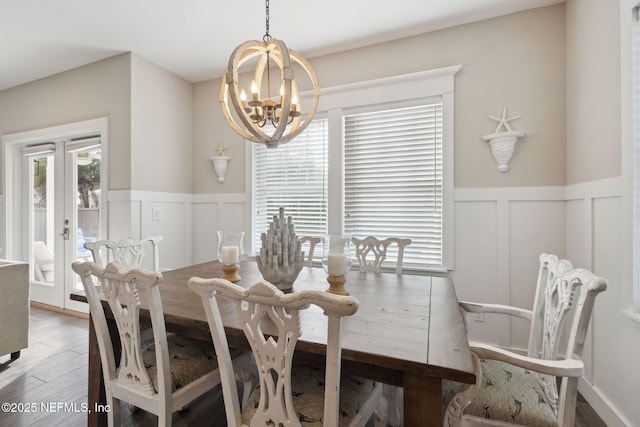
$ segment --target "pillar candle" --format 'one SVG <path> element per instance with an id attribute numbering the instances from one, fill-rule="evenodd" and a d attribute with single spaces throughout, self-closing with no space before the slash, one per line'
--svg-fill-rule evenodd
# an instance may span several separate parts
<path id="1" fill-rule="evenodd" d="M 327 261 L 327 267 L 329 275 L 336 276 L 344 276 L 347 271 L 347 258 L 346 254 L 335 254 L 329 253 Z"/>
<path id="2" fill-rule="evenodd" d="M 236 246 L 223 246 L 221 249 L 221 262 L 226 265 L 237 264 L 239 261 L 239 248 Z"/>

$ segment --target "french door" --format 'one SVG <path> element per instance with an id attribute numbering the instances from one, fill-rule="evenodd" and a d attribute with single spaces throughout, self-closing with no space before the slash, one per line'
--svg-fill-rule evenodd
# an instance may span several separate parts
<path id="1" fill-rule="evenodd" d="M 91 255 L 83 246 L 86 241 L 100 240 L 104 234 L 103 206 L 101 186 L 104 181 L 103 138 L 100 131 L 62 132 L 36 138 L 26 138 L 27 142 L 12 144 L 10 152 L 14 160 L 12 167 L 15 193 L 9 200 L 16 203 L 7 217 L 7 246 L 14 251 L 14 259 L 28 260 L 30 267 L 30 300 L 60 308 L 87 312 L 86 304 L 69 300 L 69 295 L 75 290 L 83 286 L 71 268 L 72 262 L 92 260 Z"/>

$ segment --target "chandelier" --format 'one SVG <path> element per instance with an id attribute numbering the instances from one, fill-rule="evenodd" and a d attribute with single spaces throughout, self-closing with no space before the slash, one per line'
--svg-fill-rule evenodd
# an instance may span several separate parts
<path id="1" fill-rule="evenodd" d="M 309 125 L 316 110 L 319 96 L 319 86 L 314 72 L 307 60 L 294 51 L 287 48 L 284 42 L 271 37 L 269 33 L 269 0 L 266 0 L 266 31 L 262 42 L 253 40 L 242 43 L 233 52 L 229 60 L 228 67 L 222 80 L 219 96 L 219 100 L 226 120 L 234 131 L 247 140 L 258 143 L 263 143 L 269 148 L 274 148 L 290 140 L 298 135 Z M 313 100 L 307 114 L 303 115 L 301 100 L 298 89 L 299 83 L 313 88 Z M 300 76 L 300 70 L 306 79 L 295 81 L 294 76 L 294 67 Z M 248 78 L 252 73 L 253 77 L 249 85 Z M 249 98 L 245 89 L 249 90 Z"/>

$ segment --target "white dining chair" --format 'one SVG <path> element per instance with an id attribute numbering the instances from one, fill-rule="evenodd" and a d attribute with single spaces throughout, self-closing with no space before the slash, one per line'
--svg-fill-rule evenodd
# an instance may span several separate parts
<path id="1" fill-rule="evenodd" d="M 201 296 L 219 360 L 222 388 L 229 427 L 256 426 L 364 426 L 379 408 L 384 408 L 385 402 L 382 396 L 381 384 L 350 376 L 341 376 L 341 342 L 340 337 L 342 317 L 354 314 L 358 308 L 358 300 L 349 296 L 340 296 L 321 291 L 306 290 L 285 294 L 269 282 L 258 282 L 246 289 L 222 279 L 190 278 L 189 287 Z M 231 368 L 228 346 L 221 313 L 229 313 L 232 308 L 228 305 L 233 305 L 239 322 L 252 349 L 258 369 L 259 387 L 254 390 L 245 406 L 240 407 L 234 376 Z M 294 349 L 301 334 L 300 312 L 310 307 L 314 305 L 321 309 L 327 317 L 328 325 L 325 369 L 320 369 L 301 364 L 293 364 Z M 386 425 L 386 420 L 373 418 L 380 425 Z"/>
<path id="2" fill-rule="evenodd" d="M 475 364 L 477 381 L 474 385 L 449 389 L 458 393 L 443 399 L 449 402 L 445 414 L 445 425 L 451 426 L 470 425 L 486 425 L 505 426 L 509 425 L 574 427 L 578 382 L 585 372 L 582 357 L 587 329 L 597 295 L 607 289 L 607 280 L 583 269 L 574 269 L 571 263 L 551 254 L 542 254 L 539 258 L 540 263 L 534 302 L 532 310 L 503 305 L 463 302 L 459 303 L 463 313 L 493 313 L 518 317 L 530 321 L 527 355 L 523 355 L 485 343 L 469 342 Z"/>
<path id="3" fill-rule="evenodd" d="M 379 273 L 387 255 L 387 251 L 390 245 L 396 244 L 398 248 L 395 271 L 398 275 L 402 274 L 404 248 L 412 243 L 411 239 L 407 239 L 395 237 L 390 237 L 382 240 L 373 236 L 369 236 L 363 239 L 360 239 L 356 237 L 352 237 L 352 241 L 355 245 L 356 257 L 362 272 L 370 271 Z"/>
<path id="4" fill-rule="evenodd" d="M 93 257 L 94 262 L 101 266 L 105 266 L 110 262 L 115 262 L 119 264 L 126 270 L 135 268 L 142 267 L 146 254 L 145 247 L 151 246 L 153 259 L 152 269 L 155 271 L 160 271 L 159 254 L 159 244 L 162 240 L 162 236 L 150 236 L 138 240 L 130 237 L 127 237 L 119 241 L 103 240 L 92 242 L 85 242 L 84 247 L 90 251 Z"/>
<path id="5" fill-rule="evenodd" d="M 309 242 L 309 249 L 307 252 L 307 258 L 305 262 L 305 266 L 311 266 L 313 261 L 314 254 L 316 245 L 321 241 L 321 237 L 309 236 L 302 236 L 298 239 L 303 245 Z"/>
<path id="6" fill-rule="evenodd" d="M 387 256 L 387 251 L 390 246 L 394 244 L 398 247 L 395 270 L 396 274 L 401 275 L 402 273 L 404 252 L 405 247 L 411 244 L 412 240 L 403 238 L 393 237 L 386 238 L 382 240 L 373 236 L 369 236 L 363 239 L 352 237 L 351 241 L 354 244 L 356 256 L 361 272 L 370 272 L 379 273 Z M 384 386 L 384 394 L 389 403 L 388 420 L 392 426 L 400 426 L 402 422 L 403 388 L 385 384 Z"/>
<path id="7" fill-rule="evenodd" d="M 120 401 L 124 402 L 158 415 L 158 426 L 171 426 L 172 414 L 219 384 L 220 377 L 213 345 L 209 342 L 197 340 L 174 334 L 167 334 L 158 285 L 162 273 L 139 269 L 124 271 L 117 263 L 109 263 L 105 269 L 92 262 L 74 262 L 71 267 L 81 278 L 86 294 L 99 348 L 105 387 L 106 401 L 110 409 L 107 414 L 109 426 L 120 425 L 121 412 Z M 140 314 L 141 299 L 147 302 L 153 330 L 153 340 L 149 344 L 140 338 Z M 105 311 L 94 280 L 99 286 L 113 315 L 117 327 L 112 330 L 108 327 Z M 120 365 L 116 365 L 113 342 L 121 342 Z"/>

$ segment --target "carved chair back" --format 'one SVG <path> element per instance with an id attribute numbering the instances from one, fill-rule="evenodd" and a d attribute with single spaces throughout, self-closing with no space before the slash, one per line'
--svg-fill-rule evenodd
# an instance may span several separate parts
<path id="1" fill-rule="evenodd" d="M 307 258 L 305 262 L 305 266 L 311 266 L 313 260 L 315 248 L 318 243 L 320 243 L 321 239 L 320 237 L 308 236 L 303 236 L 298 239 L 303 244 L 309 241 L 309 249 L 307 254 Z"/>
<path id="2" fill-rule="evenodd" d="M 529 337 L 528 356 L 548 360 L 557 360 L 562 345 L 566 341 L 566 357 L 581 359 L 587 330 L 596 296 L 607 288 L 605 280 L 584 269 L 574 269 L 568 260 L 563 260 L 552 254 L 541 254 L 538 279 Z M 559 395 L 555 376 L 536 374 L 543 389 L 554 411 L 558 411 L 558 402 L 565 402 L 568 377 L 563 377 L 560 386 L 561 390 Z"/>
<path id="3" fill-rule="evenodd" d="M 274 425 L 301 426 L 293 405 L 291 385 L 292 365 L 294 350 L 301 333 L 300 320 L 300 311 L 307 309 L 312 304 L 321 308 L 328 317 L 328 326 L 324 410 L 323 425 L 338 426 L 338 411 L 341 357 L 340 330 L 341 318 L 356 313 L 359 302 L 353 297 L 333 295 L 323 291 L 306 290 L 285 294 L 268 282 L 258 282 L 246 289 L 221 279 L 211 279 L 191 278 L 188 286 L 202 297 L 219 363 L 228 426 L 242 426 L 241 413 L 236 385 L 231 367 L 229 349 L 222 321 L 221 312 L 228 312 L 229 305 L 232 300 L 240 324 L 252 349 L 259 372 L 260 392 L 259 404 L 250 425 Z"/>
<path id="4" fill-rule="evenodd" d="M 373 236 L 369 236 L 363 239 L 353 237 L 352 240 L 355 246 L 356 256 L 362 272 L 368 271 L 379 272 L 386 257 L 389 246 L 395 243 L 398 247 L 398 251 L 396 265 L 396 274 L 401 275 L 402 271 L 404 248 L 411 243 L 411 239 L 406 239 L 395 237 L 391 237 L 381 240 Z M 370 254 L 374 259 L 369 259 Z"/>
<path id="5" fill-rule="evenodd" d="M 220 383 L 213 347 L 208 343 L 172 334 L 167 335 L 161 299 L 158 284 L 162 277 L 161 273 L 140 269 L 124 271 L 118 263 L 110 263 L 104 268 L 92 262 L 74 262 L 71 267 L 81 278 L 87 298 L 99 348 L 105 386 L 106 403 L 111 407 L 107 419 L 110 426 L 120 424 L 120 402 L 123 401 L 157 415 L 158 425 L 171 426 L 172 414 Z M 153 336 L 153 342 L 143 340 L 140 330 L 140 314 L 141 298 L 148 304 Z M 109 328 L 104 307 L 96 286 L 97 282 L 115 320 L 116 328 Z M 120 361 L 117 367 L 113 343 L 120 343 Z"/>
<path id="6" fill-rule="evenodd" d="M 162 236 L 151 236 L 138 240 L 128 237 L 119 241 L 103 240 L 92 242 L 85 242 L 84 247 L 90 251 L 96 264 L 104 267 L 110 262 L 115 262 L 121 265 L 124 269 L 129 270 L 135 268 L 143 267 L 143 263 L 145 258 L 145 246 L 150 244 L 152 248 L 153 258 L 153 271 L 160 271 L 159 262 L 159 244 L 162 240 Z"/>

